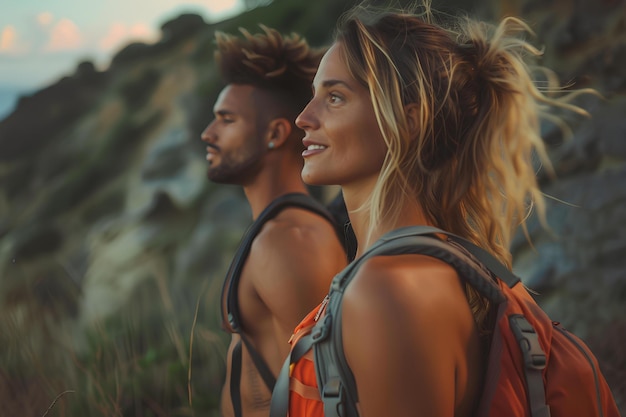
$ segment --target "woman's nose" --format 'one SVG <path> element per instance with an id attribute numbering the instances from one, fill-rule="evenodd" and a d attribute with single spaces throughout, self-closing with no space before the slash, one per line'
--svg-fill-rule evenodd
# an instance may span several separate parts
<path id="1" fill-rule="evenodd" d="M 313 101 L 310 101 L 302 111 L 297 117 L 295 121 L 296 126 L 305 131 L 309 130 L 313 130 L 318 127 L 318 123 L 317 119 L 313 110 Z"/>

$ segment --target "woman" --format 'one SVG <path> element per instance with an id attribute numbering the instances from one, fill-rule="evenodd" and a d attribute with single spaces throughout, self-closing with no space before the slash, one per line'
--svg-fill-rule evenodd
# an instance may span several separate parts
<path id="1" fill-rule="evenodd" d="M 495 28 L 465 19 L 448 28 L 436 24 L 427 4 L 422 14 L 390 13 L 370 15 L 363 8 L 354 9 L 342 22 L 335 41 L 322 60 L 313 84 L 314 96 L 295 123 L 306 132 L 302 179 L 313 185 L 340 184 L 358 243 L 357 258 L 383 234 L 406 225 L 432 225 L 471 240 L 511 267 L 509 245 L 513 231 L 524 222 L 533 205 L 543 216 L 543 206 L 532 157 L 536 152 L 550 168 L 538 127 L 549 106 L 585 113 L 567 102 L 573 95 L 547 96 L 537 86 L 526 61 L 540 52 L 515 35 L 528 29 L 521 21 L 509 18 Z M 346 290 L 343 301 L 343 349 L 357 386 L 360 416 L 472 416 L 482 385 L 485 354 L 482 335 L 490 305 L 462 282 L 454 269 L 445 263 L 422 255 L 379 256 L 366 261 Z M 296 363 L 291 374 L 290 417 L 323 416 L 322 404 L 314 399 L 316 382 L 310 355 Z M 306 318 L 297 330 L 306 329 L 324 313 L 322 306 Z M 542 85 L 554 93 L 553 77 L 546 76 Z"/>

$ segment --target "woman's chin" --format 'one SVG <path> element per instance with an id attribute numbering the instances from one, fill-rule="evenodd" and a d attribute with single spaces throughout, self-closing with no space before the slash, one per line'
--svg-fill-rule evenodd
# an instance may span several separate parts
<path id="1" fill-rule="evenodd" d="M 316 172 L 316 170 L 309 169 L 305 166 L 302 171 L 301 176 L 304 183 L 308 185 L 316 186 L 333 185 L 326 181 L 323 175 L 319 175 L 319 172 Z"/>

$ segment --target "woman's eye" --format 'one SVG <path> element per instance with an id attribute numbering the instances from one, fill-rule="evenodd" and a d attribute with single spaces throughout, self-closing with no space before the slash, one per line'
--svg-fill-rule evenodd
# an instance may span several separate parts
<path id="1" fill-rule="evenodd" d="M 339 95 L 332 93 L 330 93 L 329 96 L 329 101 L 331 104 L 335 104 L 340 102 L 342 99 Z"/>

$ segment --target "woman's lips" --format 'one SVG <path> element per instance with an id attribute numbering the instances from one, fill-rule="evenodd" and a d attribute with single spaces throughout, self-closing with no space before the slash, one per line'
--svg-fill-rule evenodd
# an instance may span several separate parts
<path id="1" fill-rule="evenodd" d="M 328 147 L 323 145 L 315 143 L 311 143 L 310 141 L 306 141 L 305 143 L 306 149 L 302 152 L 302 156 L 304 157 L 309 156 L 323 152 Z"/>

